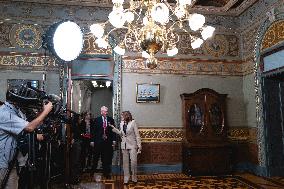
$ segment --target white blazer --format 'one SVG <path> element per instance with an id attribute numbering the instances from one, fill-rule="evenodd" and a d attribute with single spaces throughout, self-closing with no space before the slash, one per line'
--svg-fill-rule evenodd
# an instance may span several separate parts
<path id="1" fill-rule="evenodd" d="M 120 125 L 120 129 L 114 128 L 113 127 L 113 132 L 114 132 L 120 135 L 122 140 L 121 143 L 121 149 L 135 149 L 140 148 L 141 150 L 141 140 L 140 135 L 138 129 L 138 127 L 134 119 L 128 123 L 126 131 L 126 134 L 124 133 L 123 128 L 124 122 L 121 122 Z"/>

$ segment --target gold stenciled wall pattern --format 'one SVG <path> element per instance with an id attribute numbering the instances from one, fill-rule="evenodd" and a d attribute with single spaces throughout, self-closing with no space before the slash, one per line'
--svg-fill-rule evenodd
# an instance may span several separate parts
<path id="1" fill-rule="evenodd" d="M 178 128 L 140 128 L 139 131 L 140 134 L 143 142 L 180 142 L 184 139 L 183 130 L 184 129 Z M 257 129 L 255 128 L 235 127 L 233 128 L 229 128 L 228 133 L 228 139 L 234 141 L 246 141 L 254 143 L 258 142 L 257 141 Z"/>
<path id="2" fill-rule="evenodd" d="M 82 51 L 82 54 L 92 55 L 101 54 L 107 54 L 111 55 L 112 53 L 112 49 L 110 47 L 106 49 L 102 48 L 98 48 L 95 42 L 95 38 L 94 37 L 91 33 L 88 33 L 84 35 L 84 47 Z"/>
<path id="3" fill-rule="evenodd" d="M 261 45 L 261 50 L 263 50 L 273 46 L 279 43 L 284 41 L 284 20 L 280 20 L 273 23 L 266 32 L 263 38 Z"/>
<path id="4" fill-rule="evenodd" d="M 245 69 L 249 67 L 244 66 L 241 61 L 223 61 L 205 60 L 183 59 L 160 59 L 158 62 L 158 68 L 150 70 L 145 67 L 145 60 L 141 58 L 125 58 L 123 61 L 123 72 L 142 73 L 146 73 L 169 74 L 181 74 L 190 75 L 194 74 L 205 75 L 228 75 L 241 76 L 245 73 L 247 73 Z"/>
<path id="5" fill-rule="evenodd" d="M 31 25 L 19 24 L 14 24 L 10 31 L 10 40 L 11 44 L 15 47 L 26 49 L 38 49 L 41 47 L 42 43 L 42 39 L 43 31 L 40 26 Z"/>
<path id="6" fill-rule="evenodd" d="M 182 129 L 178 128 L 169 129 L 151 128 L 143 128 L 139 129 L 139 131 L 140 134 L 143 142 L 181 142 L 183 138 L 183 134 Z"/>

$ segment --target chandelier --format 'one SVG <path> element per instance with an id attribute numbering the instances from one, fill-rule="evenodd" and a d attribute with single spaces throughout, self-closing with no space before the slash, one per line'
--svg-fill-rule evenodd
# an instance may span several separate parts
<path id="1" fill-rule="evenodd" d="M 125 30 L 124 37 L 117 42 L 117 46 L 113 50 L 120 55 L 124 55 L 126 50 L 130 48 L 130 43 L 134 41 L 142 52 L 142 57 L 146 59 L 145 63 L 148 68 L 153 69 L 157 67 L 157 59 L 155 55 L 158 51 L 166 52 L 168 56 L 175 56 L 178 52 L 177 44 L 179 41 L 179 37 L 178 33 L 183 32 L 189 33 L 191 42 L 191 47 L 194 49 L 199 48 L 206 39 L 211 37 L 215 29 L 214 27 L 205 25 L 205 17 L 200 14 L 190 12 L 192 0 L 176 0 L 176 3 L 169 4 L 166 0 L 131 0 L 123 7 L 124 0 L 112 0 L 113 4 L 112 12 L 109 14 L 108 19 L 105 23 L 97 23 L 90 26 L 91 33 L 95 36 L 95 42 L 99 48 L 108 48 L 109 45 L 108 40 L 109 35 L 118 30 Z M 129 6 L 128 9 L 124 7 Z"/>

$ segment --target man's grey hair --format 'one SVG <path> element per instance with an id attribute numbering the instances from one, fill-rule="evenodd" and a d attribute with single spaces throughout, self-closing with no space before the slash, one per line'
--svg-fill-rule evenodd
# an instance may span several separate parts
<path id="1" fill-rule="evenodd" d="M 101 109 L 101 111 L 108 111 L 108 108 L 106 106 L 102 106 Z"/>

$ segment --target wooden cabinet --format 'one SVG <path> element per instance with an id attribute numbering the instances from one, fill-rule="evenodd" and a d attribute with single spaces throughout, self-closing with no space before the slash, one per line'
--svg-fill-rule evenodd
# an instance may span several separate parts
<path id="1" fill-rule="evenodd" d="M 182 104 L 183 130 L 185 138 L 183 142 L 183 170 L 186 174 L 195 175 L 207 175 L 226 174 L 230 173 L 231 167 L 231 149 L 227 140 L 226 107 L 226 94 L 220 94 L 211 89 L 204 88 L 190 94 L 181 94 Z"/>

